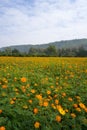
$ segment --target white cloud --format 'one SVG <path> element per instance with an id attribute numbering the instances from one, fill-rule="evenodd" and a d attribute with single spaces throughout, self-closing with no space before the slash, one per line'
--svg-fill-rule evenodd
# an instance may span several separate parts
<path id="1" fill-rule="evenodd" d="M 33 1 L 35 0 L 30 0 L 30 2 L 26 0 L 1 0 L 0 3 L 1 7 L 0 14 L 0 46 L 4 46 L 16 44 L 26 44 L 24 43 L 35 44 L 46 43 L 48 42 L 62 40 L 66 39 L 83 38 L 87 38 L 87 29 L 86 31 L 87 25 L 87 19 L 86 15 L 87 11 L 87 0 L 41 0 Z"/>

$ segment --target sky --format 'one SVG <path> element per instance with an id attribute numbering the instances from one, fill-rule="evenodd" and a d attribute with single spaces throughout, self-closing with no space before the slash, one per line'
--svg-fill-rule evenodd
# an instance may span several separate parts
<path id="1" fill-rule="evenodd" d="M 32 44 L 40 44 L 57 41 L 64 40 L 76 39 L 87 38 L 87 0 L 0 0 L 0 47 L 3 47 L 13 45 Z"/>

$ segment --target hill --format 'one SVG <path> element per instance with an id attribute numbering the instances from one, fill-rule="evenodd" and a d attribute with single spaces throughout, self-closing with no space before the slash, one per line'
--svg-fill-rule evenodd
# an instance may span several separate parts
<path id="1" fill-rule="evenodd" d="M 31 47 L 34 48 L 42 48 L 42 49 L 46 48 L 51 45 L 52 45 L 59 49 L 63 48 L 67 49 L 65 48 L 80 48 L 78 47 L 83 46 L 87 51 L 87 39 L 73 39 L 75 40 L 72 40 L 58 41 L 45 44 L 42 44 L 38 45 L 40 44 L 36 45 L 19 45 L 15 46 L 17 45 L 13 46 L 10 46 L 8 47 L 12 49 L 10 50 L 16 49 L 20 51 L 21 52 L 28 52 Z M 4 51 L 7 47 L 2 47 L 4 48 L 0 48 L 0 51 Z"/>

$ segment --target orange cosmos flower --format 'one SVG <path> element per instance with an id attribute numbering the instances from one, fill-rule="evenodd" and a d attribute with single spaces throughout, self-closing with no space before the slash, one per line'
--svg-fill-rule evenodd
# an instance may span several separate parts
<path id="1" fill-rule="evenodd" d="M 28 80 L 24 77 L 22 77 L 21 80 L 21 82 L 26 82 Z"/>
<path id="2" fill-rule="evenodd" d="M 15 103 L 12 99 L 10 102 L 11 105 Z"/>
<path id="3" fill-rule="evenodd" d="M 50 95 L 48 96 L 49 100 L 52 100 L 52 97 Z"/>
<path id="4" fill-rule="evenodd" d="M 35 122 L 34 126 L 35 128 L 39 128 L 40 127 L 40 123 L 39 122 Z"/>
<path id="5" fill-rule="evenodd" d="M 73 113 L 71 113 L 71 117 L 74 118 L 77 116 Z"/>
<path id="6" fill-rule="evenodd" d="M 48 95 L 52 93 L 51 92 L 49 89 L 47 92 Z"/>
<path id="7" fill-rule="evenodd" d="M 32 100 L 28 100 L 29 103 L 32 104 Z"/>
<path id="8" fill-rule="evenodd" d="M 37 114 L 38 112 L 38 108 L 34 108 L 33 110 L 34 114 Z"/>
<path id="9" fill-rule="evenodd" d="M 72 102 L 74 100 L 70 97 L 67 99 Z"/>
<path id="10" fill-rule="evenodd" d="M 7 88 L 7 85 L 3 85 L 2 88 L 5 89 Z"/>
<path id="11" fill-rule="evenodd" d="M 59 100 L 56 99 L 55 101 L 55 105 L 56 103 L 58 106 Z"/>
<path id="12" fill-rule="evenodd" d="M 68 112 L 70 110 L 66 109 L 65 108 L 65 112 Z"/>
<path id="13" fill-rule="evenodd" d="M 64 93 L 63 91 L 62 96 L 65 97 L 66 95 L 65 91 Z"/>
<path id="14" fill-rule="evenodd" d="M 50 88 L 54 88 L 54 86 L 50 86 Z"/>
<path id="15" fill-rule="evenodd" d="M 55 93 L 54 98 L 57 98 L 59 96 L 56 94 Z"/>
<path id="16" fill-rule="evenodd" d="M 48 106 L 48 102 L 46 101 L 44 101 L 43 104 L 43 106 L 47 107 Z"/>
<path id="17" fill-rule="evenodd" d="M 77 100 L 80 100 L 81 99 L 80 96 L 75 96 Z"/>
<path id="18" fill-rule="evenodd" d="M 58 82 L 56 82 L 56 85 L 58 85 Z"/>
<path id="19" fill-rule="evenodd" d="M 23 86 L 21 87 L 22 91 L 23 92 L 24 92 L 25 94 L 26 90 L 25 86 Z"/>
<path id="20" fill-rule="evenodd" d="M 83 110 L 85 110 L 86 113 L 87 111 L 87 107 Z"/>
<path id="21" fill-rule="evenodd" d="M 87 69 L 86 68 L 85 73 L 87 73 Z"/>
<path id="22" fill-rule="evenodd" d="M 81 109 L 78 107 L 75 109 L 79 112 L 81 112 Z"/>
<path id="23" fill-rule="evenodd" d="M 0 113 L 1 115 L 2 111 L 0 108 Z"/>
<path id="24" fill-rule="evenodd" d="M 86 107 L 83 103 L 79 103 L 80 108 L 85 109 Z"/>
<path id="25" fill-rule="evenodd" d="M 6 130 L 6 129 L 3 125 L 2 127 L 1 125 L 0 130 Z"/>
<path id="26" fill-rule="evenodd" d="M 59 122 L 61 121 L 61 116 L 57 115 L 56 117 L 56 121 Z"/>
<path id="27" fill-rule="evenodd" d="M 28 96 L 30 96 L 29 92 L 27 95 Z"/>
<path id="28" fill-rule="evenodd" d="M 34 95 L 35 91 L 34 88 L 33 90 L 32 88 L 31 93 L 33 93 Z"/>
<path id="29" fill-rule="evenodd" d="M 36 95 L 36 98 L 40 100 L 42 100 L 42 95 L 38 94 L 40 95 Z"/>
<path id="30" fill-rule="evenodd" d="M 16 97 L 12 98 L 13 101 L 17 100 L 16 99 Z"/>
<path id="31" fill-rule="evenodd" d="M 52 102 L 51 107 L 54 109 L 56 109 L 56 107 Z"/>
<path id="32" fill-rule="evenodd" d="M 76 108 L 79 106 L 77 104 L 73 104 L 73 107 Z"/>

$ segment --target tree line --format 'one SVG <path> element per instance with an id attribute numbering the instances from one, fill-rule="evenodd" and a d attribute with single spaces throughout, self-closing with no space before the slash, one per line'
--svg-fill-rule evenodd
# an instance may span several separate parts
<path id="1" fill-rule="evenodd" d="M 59 49 L 52 45 L 51 45 L 46 48 L 45 49 L 41 48 L 35 48 L 31 47 L 28 52 L 22 52 L 17 49 L 14 48 L 13 50 L 9 47 L 5 48 L 5 50 L 4 51 L 0 51 L 0 56 L 15 56 L 15 57 L 19 56 L 23 57 L 24 56 L 36 56 L 51 57 L 51 56 L 58 57 L 87 57 L 87 49 L 86 49 L 82 46 L 81 46 L 77 48 L 65 48 L 67 49 L 63 48 Z"/>

